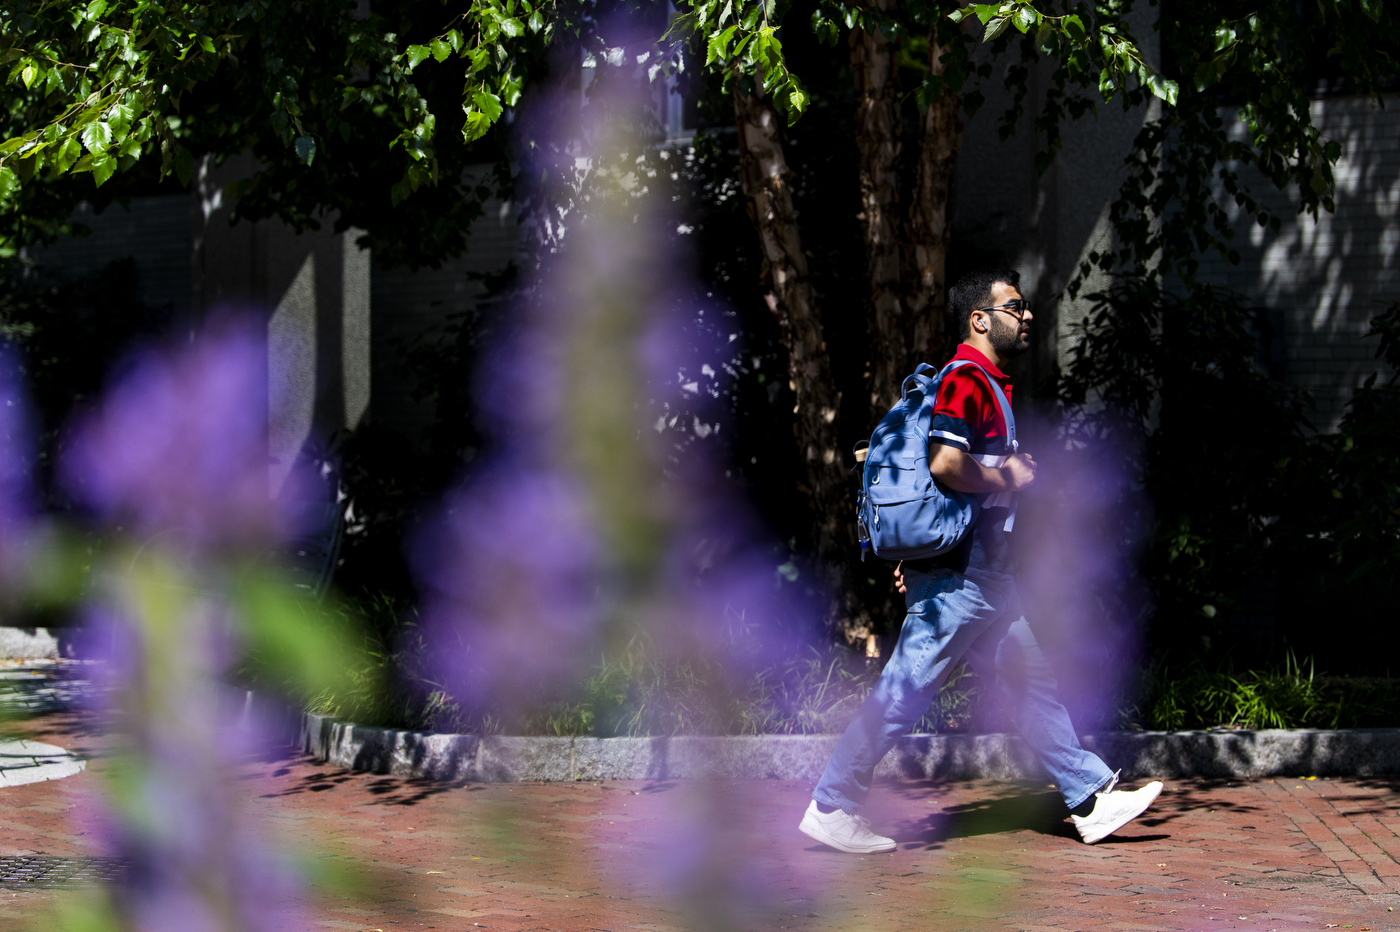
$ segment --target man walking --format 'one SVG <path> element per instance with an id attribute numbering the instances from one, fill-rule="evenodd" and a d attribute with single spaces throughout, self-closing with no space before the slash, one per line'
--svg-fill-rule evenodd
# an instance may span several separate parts
<path id="1" fill-rule="evenodd" d="M 953 490 L 983 494 L 982 509 L 973 527 L 957 547 L 939 557 L 902 563 L 895 573 L 899 591 L 905 594 L 908 612 L 897 644 L 876 686 L 844 734 L 815 789 L 799 830 L 824 844 L 852 854 L 895 850 L 895 841 L 874 833 L 858 811 L 865 802 L 877 763 L 926 711 L 954 665 L 965 657 L 987 687 L 1000 690 L 1015 726 L 1055 782 L 1085 843 L 1096 843 L 1145 811 L 1163 787 L 1158 781 L 1132 792 L 1113 791 L 1118 777 L 1094 754 L 1081 747 L 1067 712 L 1057 699 L 1057 684 L 1022 612 L 1014 578 L 1008 527 L 1013 494 L 1033 483 L 1037 465 L 1029 455 L 1016 452 L 989 379 L 995 379 L 1009 399 L 1013 387 L 1003 368 L 1029 348 L 1031 310 L 1019 291 L 1019 272 L 996 269 L 967 275 L 949 292 L 949 313 L 962 341 L 954 357 L 972 362 L 950 371 L 938 388 L 929 436 L 931 475 Z"/>

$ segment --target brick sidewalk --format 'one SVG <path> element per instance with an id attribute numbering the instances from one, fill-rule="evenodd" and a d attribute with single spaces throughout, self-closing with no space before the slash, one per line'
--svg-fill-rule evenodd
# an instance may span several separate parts
<path id="1" fill-rule="evenodd" d="M 299 844 L 323 871 L 307 904 L 309 928 L 348 930 L 773 930 L 1056 930 L 1343 929 L 1400 930 L 1400 836 L 1400 779 L 1280 779 L 1249 782 L 1174 781 L 1147 815 L 1099 846 L 1080 844 L 1055 794 L 1038 782 L 976 781 L 952 785 L 902 781 L 877 785 L 869 812 L 877 828 L 895 836 L 901 847 L 892 854 L 852 857 L 816 845 L 795 830 L 811 787 L 789 781 L 445 786 L 335 770 L 302 758 L 251 765 L 241 776 L 252 806 L 290 844 Z M 93 852 L 85 827 L 65 824 L 75 799 L 92 790 L 103 766 L 99 758 L 84 775 L 0 792 L 0 855 Z M 65 892 L 0 890 L 0 930 L 23 929 Z M 58 715 L 32 735 L 66 747 L 100 752 L 104 740 Z"/>

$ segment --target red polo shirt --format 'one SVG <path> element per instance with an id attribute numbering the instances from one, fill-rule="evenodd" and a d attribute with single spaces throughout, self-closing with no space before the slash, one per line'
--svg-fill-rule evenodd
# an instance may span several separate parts
<path id="1" fill-rule="evenodd" d="M 965 343 L 959 345 L 953 359 L 965 359 L 977 364 L 960 366 L 945 377 L 938 390 L 930 430 L 930 443 L 951 444 L 973 455 L 1003 455 L 1010 454 L 1007 425 L 986 376 L 994 377 L 1011 402 L 1012 385 L 1009 377 L 976 349 Z"/>

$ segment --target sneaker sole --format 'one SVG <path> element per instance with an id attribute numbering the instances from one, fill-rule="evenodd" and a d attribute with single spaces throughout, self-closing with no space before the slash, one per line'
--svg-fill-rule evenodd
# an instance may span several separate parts
<path id="1" fill-rule="evenodd" d="M 1159 783 L 1155 792 L 1150 795 L 1140 807 L 1112 823 L 1102 827 L 1094 836 L 1082 838 L 1085 844 L 1093 844 L 1112 834 L 1142 814 L 1155 800 L 1162 790 L 1163 786 Z"/>
<path id="2" fill-rule="evenodd" d="M 799 830 L 820 843 L 846 853 L 861 854 L 889 852 L 897 849 L 897 844 L 892 842 L 887 845 L 864 847 L 855 846 L 840 842 L 828 835 L 819 824 L 814 824 L 804 817 L 799 826 Z"/>

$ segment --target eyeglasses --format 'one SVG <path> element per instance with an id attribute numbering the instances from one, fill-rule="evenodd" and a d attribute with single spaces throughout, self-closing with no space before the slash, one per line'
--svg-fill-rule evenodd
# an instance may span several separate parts
<path id="1" fill-rule="evenodd" d="M 1030 308 L 1029 302 L 1023 298 L 1017 298 L 1003 305 L 991 306 L 974 309 L 974 311 L 987 311 L 1004 310 L 1016 317 L 1019 321 L 1023 320 L 1025 314 Z"/>

